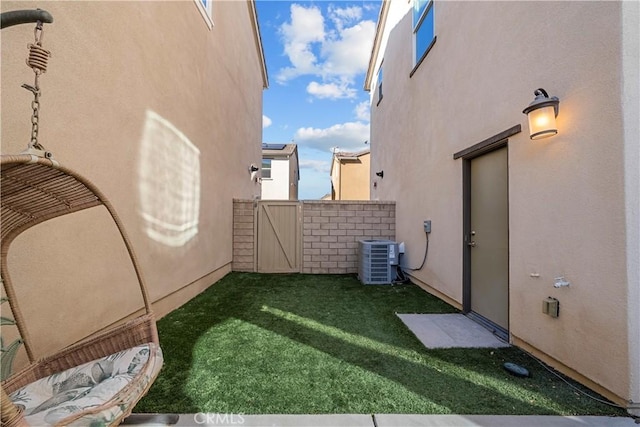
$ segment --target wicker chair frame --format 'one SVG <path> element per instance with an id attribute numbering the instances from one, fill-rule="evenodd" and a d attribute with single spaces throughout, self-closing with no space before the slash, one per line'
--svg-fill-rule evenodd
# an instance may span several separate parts
<path id="1" fill-rule="evenodd" d="M 1 219 L 0 270 L 3 284 L 19 334 L 23 341 L 30 364 L 2 382 L 1 399 L 1 419 L 3 427 L 24 426 L 26 422 L 20 411 L 11 401 L 7 395 L 36 380 L 120 351 L 147 343 L 159 344 L 155 320 L 145 281 L 133 248 L 122 223 L 115 210 L 104 194 L 90 181 L 71 170 L 59 165 L 55 160 L 30 154 L 4 155 L 0 159 L 1 178 L 0 189 Z M 33 226 L 54 218 L 98 206 L 106 208 L 114 222 L 126 247 L 135 272 L 144 303 L 144 309 L 141 315 L 107 330 L 97 333 L 52 355 L 36 360 L 27 326 L 16 297 L 15 288 L 8 270 L 7 257 L 11 244 L 16 237 Z M 127 410 L 113 425 L 117 425 L 129 414 L 135 405 L 131 405 Z M 150 383 L 135 400 L 139 400 L 148 390 Z M 63 422 L 68 423 L 74 419 L 66 418 Z"/>

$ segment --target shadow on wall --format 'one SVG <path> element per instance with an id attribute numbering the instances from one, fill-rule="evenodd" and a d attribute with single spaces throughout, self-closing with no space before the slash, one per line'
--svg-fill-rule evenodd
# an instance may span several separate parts
<path id="1" fill-rule="evenodd" d="M 144 230 L 148 237 L 155 241 L 170 247 L 181 247 L 198 234 L 200 199 L 200 151 L 184 134 L 171 123 L 153 111 L 147 110 L 139 153 L 138 176 L 140 214 L 144 222 Z"/>

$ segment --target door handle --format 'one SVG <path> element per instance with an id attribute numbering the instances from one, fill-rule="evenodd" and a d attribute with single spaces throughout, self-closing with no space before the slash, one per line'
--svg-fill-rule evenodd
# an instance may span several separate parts
<path id="1" fill-rule="evenodd" d="M 475 241 L 471 241 L 466 244 L 470 247 L 474 247 L 476 246 L 476 242 Z"/>

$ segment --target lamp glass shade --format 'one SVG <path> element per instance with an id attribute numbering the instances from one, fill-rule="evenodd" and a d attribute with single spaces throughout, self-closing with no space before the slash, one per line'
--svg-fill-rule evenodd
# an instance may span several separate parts
<path id="1" fill-rule="evenodd" d="M 553 105 L 549 105 L 529 111 L 527 115 L 529 124 L 530 136 L 531 140 L 536 140 L 555 135 L 558 133 L 556 123 L 555 110 Z"/>

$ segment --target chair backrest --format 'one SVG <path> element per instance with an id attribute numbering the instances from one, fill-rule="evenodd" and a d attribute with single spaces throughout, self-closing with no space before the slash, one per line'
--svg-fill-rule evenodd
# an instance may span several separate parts
<path id="1" fill-rule="evenodd" d="M 22 154 L 13 156 L 2 155 L 0 162 L 1 171 L 0 194 L 1 213 L 0 230 L 0 271 L 7 300 L 10 305 L 13 319 L 3 316 L 3 324 L 9 325 L 14 323 L 20 336 L 18 343 L 23 342 L 29 361 L 33 364 L 35 357 L 28 330 L 18 302 L 7 264 L 7 257 L 11 243 L 19 235 L 33 226 L 54 218 L 97 206 L 104 206 L 115 223 L 124 242 L 135 271 L 147 314 L 152 314 L 151 304 L 141 270 L 129 239 L 117 214 L 111 204 L 100 190 L 88 180 L 71 170 L 59 165 L 55 160 L 30 154 Z M 3 353 L 3 364 L 10 364 L 12 357 L 7 348 L 6 358 Z M 3 366 L 3 374 L 7 375 L 11 368 Z"/>

